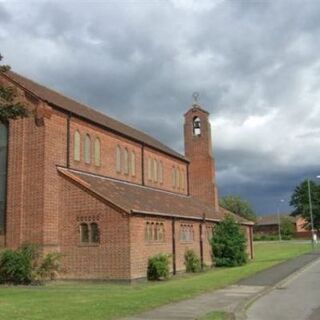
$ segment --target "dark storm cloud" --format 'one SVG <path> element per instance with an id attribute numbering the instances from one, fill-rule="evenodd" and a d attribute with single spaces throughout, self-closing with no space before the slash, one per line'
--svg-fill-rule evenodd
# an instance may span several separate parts
<path id="1" fill-rule="evenodd" d="M 10 15 L 3 5 L 0 2 L 0 24 L 4 24 L 2 23 L 7 22 L 10 20 Z"/>
<path id="2" fill-rule="evenodd" d="M 122 1 L 94 2 L 30 1 L 22 2 L 6 1 L 0 3 L 0 27 L 1 51 L 15 70 L 43 83 L 149 133 L 183 153 L 183 114 L 192 102 L 191 95 L 193 91 L 200 91 L 202 104 L 212 115 L 213 141 L 218 170 L 217 174 L 221 195 L 236 193 L 250 199 L 260 213 L 276 210 L 279 197 L 288 197 L 294 186 L 307 176 L 313 176 L 317 173 L 320 144 L 319 140 L 320 64 L 319 52 L 320 4 L 315 1 L 284 0 L 280 1 L 215 1 L 170 0 L 164 1 Z"/>

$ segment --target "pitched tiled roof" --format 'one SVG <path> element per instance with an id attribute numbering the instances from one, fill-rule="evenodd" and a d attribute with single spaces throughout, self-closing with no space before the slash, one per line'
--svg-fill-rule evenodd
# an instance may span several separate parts
<path id="1" fill-rule="evenodd" d="M 223 219 L 229 212 L 222 208 L 217 212 L 211 207 L 192 197 L 164 191 L 152 188 L 121 181 L 110 178 L 98 176 L 64 168 L 58 168 L 59 172 L 84 188 L 95 194 L 109 203 L 130 214 L 137 213 L 141 213 L 168 216 L 173 216 L 200 219 L 205 215 L 206 219 L 219 220 Z M 234 215 L 238 222 L 246 224 L 251 224 L 251 222 Z"/>
<path id="2" fill-rule="evenodd" d="M 258 217 L 257 220 L 256 224 L 257 226 L 268 225 L 278 225 L 278 219 L 279 219 L 277 214 L 273 214 L 275 215 L 270 215 L 262 216 Z M 283 218 L 288 218 L 293 222 L 291 223 L 295 223 L 296 219 L 296 218 L 291 216 L 288 214 L 281 213 L 280 215 L 280 219 Z"/>
<path id="3" fill-rule="evenodd" d="M 49 103 L 50 104 L 65 110 L 83 118 L 90 120 L 97 124 L 117 132 L 125 136 L 130 139 L 133 139 L 153 148 L 157 149 L 182 160 L 187 161 L 187 159 L 182 155 L 168 147 L 159 141 L 144 133 L 99 112 L 87 106 L 65 96 L 57 92 L 39 84 L 16 73 L 9 71 L 3 75 L 9 78 L 9 79 L 35 95 L 39 98 Z"/>

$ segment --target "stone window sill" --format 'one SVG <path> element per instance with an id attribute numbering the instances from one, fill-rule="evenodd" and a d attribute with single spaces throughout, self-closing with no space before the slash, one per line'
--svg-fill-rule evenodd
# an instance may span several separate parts
<path id="1" fill-rule="evenodd" d="M 98 243 L 81 243 L 80 242 L 79 247 L 98 247 L 101 245 Z"/>

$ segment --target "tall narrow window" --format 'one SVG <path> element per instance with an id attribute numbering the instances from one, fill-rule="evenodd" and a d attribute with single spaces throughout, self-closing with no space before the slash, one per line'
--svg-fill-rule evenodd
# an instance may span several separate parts
<path id="1" fill-rule="evenodd" d="M 154 182 L 158 182 L 158 162 L 155 158 L 153 161 L 153 172 Z"/>
<path id="2" fill-rule="evenodd" d="M 201 134 L 201 124 L 200 119 L 199 117 L 195 117 L 193 120 L 193 132 L 194 136 L 200 136 Z"/>
<path id="3" fill-rule="evenodd" d="M 162 161 L 159 161 L 159 166 L 158 171 L 159 179 L 158 179 L 161 184 L 163 183 L 163 165 Z"/>
<path id="4" fill-rule="evenodd" d="M 180 189 L 180 169 L 178 168 L 176 168 L 175 173 L 175 183 L 177 188 Z"/>
<path id="5" fill-rule="evenodd" d="M 119 174 L 121 171 L 121 149 L 119 145 L 116 148 L 116 170 Z"/>
<path id="6" fill-rule="evenodd" d="M 91 139 L 88 133 L 87 135 L 86 133 L 85 138 L 84 154 L 85 158 L 85 163 L 90 164 L 91 162 Z"/>
<path id="7" fill-rule="evenodd" d="M 80 239 L 81 243 L 88 243 L 89 241 L 89 229 L 87 224 L 86 223 L 82 223 L 80 226 Z"/>
<path id="8" fill-rule="evenodd" d="M 81 139 L 80 134 L 78 130 L 76 130 L 74 134 L 74 160 L 76 161 L 80 161 L 80 157 L 81 143 Z"/>
<path id="9" fill-rule="evenodd" d="M 4 229 L 5 215 L 7 188 L 7 157 L 8 135 L 8 127 L 0 122 L 0 234 L 3 233 Z"/>
<path id="10" fill-rule="evenodd" d="M 185 173 L 183 169 L 181 172 L 180 184 L 181 182 L 181 189 L 184 190 L 185 190 Z"/>
<path id="11" fill-rule="evenodd" d="M 132 151 L 131 154 L 131 172 L 132 176 L 135 176 L 136 174 L 136 156 L 134 151 Z"/>
<path id="12" fill-rule="evenodd" d="M 100 241 L 100 237 L 98 225 L 97 223 L 91 223 L 90 227 L 90 231 L 91 243 L 99 243 Z"/>
<path id="13" fill-rule="evenodd" d="M 148 179 L 151 180 L 152 180 L 152 160 L 149 156 L 148 161 Z"/>
<path id="14" fill-rule="evenodd" d="M 175 170 L 176 172 L 175 167 L 172 167 L 172 175 L 171 173 L 172 187 L 175 188 L 176 186 L 176 177 Z"/>
<path id="15" fill-rule="evenodd" d="M 95 140 L 95 145 L 94 156 L 95 164 L 96 166 L 100 166 L 101 164 L 101 145 L 100 140 L 101 139 L 97 138 Z"/>
<path id="16" fill-rule="evenodd" d="M 124 158 L 123 156 L 124 164 L 124 172 L 125 174 L 129 174 L 129 155 L 128 150 L 126 147 L 124 150 Z"/>

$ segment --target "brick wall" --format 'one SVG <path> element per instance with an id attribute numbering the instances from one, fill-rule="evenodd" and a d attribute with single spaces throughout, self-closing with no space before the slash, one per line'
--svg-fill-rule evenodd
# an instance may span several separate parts
<path id="1" fill-rule="evenodd" d="M 66 272 L 60 276 L 66 279 L 116 279 L 121 280 L 130 278 L 130 269 L 129 226 L 128 217 L 120 213 L 109 207 L 63 177 L 59 177 L 60 181 L 59 200 L 60 203 L 59 208 L 60 215 L 59 222 L 59 229 L 60 251 L 64 255 L 63 264 Z M 100 233 L 100 245 L 81 245 L 80 238 L 80 224 L 83 222 L 94 222 L 98 222 Z"/>
<path id="2" fill-rule="evenodd" d="M 134 216 L 130 218 L 130 235 L 131 257 L 131 278 L 133 279 L 146 277 L 147 273 L 147 268 L 148 258 L 160 253 L 170 254 L 172 256 L 173 252 L 172 237 L 172 219 L 167 219 L 150 217 Z M 200 222 L 196 222 L 188 220 L 175 220 L 175 234 L 176 256 L 176 272 L 185 271 L 184 256 L 186 250 L 193 249 L 200 259 Z M 165 231 L 165 238 L 163 242 L 147 241 L 145 235 L 147 222 L 160 222 L 164 223 Z M 211 248 L 205 230 L 205 224 L 203 224 L 203 249 L 204 263 L 210 267 L 212 264 Z M 181 225 L 192 225 L 194 230 L 194 237 L 193 241 L 186 242 L 181 240 Z M 170 267 L 171 273 L 173 270 L 172 257 L 171 259 Z"/>
<path id="3" fill-rule="evenodd" d="M 70 162 L 71 168 L 73 168 L 115 178 L 140 184 L 142 183 L 141 175 L 141 145 L 120 136 L 107 131 L 103 129 L 80 120 L 76 118 L 72 117 L 71 122 L 70 157 Z M 129 152 L 134 151 L 136 159 L 136 173 L 134 176 L 131 174 L 120 173 L 116 171 L 116 148 L 118 144 L 122 149 L 126 148 Z M 74 161 L 74 134 L 77 129 L 80 133 L 81 137 L 81 150 L 80 155 L 81 161 Z M 86 134 L 89 134 L 91 138 L 91 165 L 84 162 L 84 140 Z M 101 142 L 101 165 L 97 167 L 94 163 L 94 144 L 95 138 L 99 138 Z"/>
<path id="4" fill-rule="evenodd" d="M 113 133 L 73 117 L 72 116 L 70 130 L 70 164 L 71 168 L 77 169 L 90 172 L 97 174 L 135 183 L 142 184 L 142 145 Z M 186 163 L 182 161 L 166 155 L 148 147 L 144 147 L 144 179 L 145 185 L 179 193 L 187 194 L 187 172 Z M 123 151 L 126 147 L 130 154 L 133 150 L 136 160 L 135 171 L 135 175 L 129 174 L 123 172 L 117 172 L 116 167 L 116 149 L 119 145 Z M 148 158 L 155 159 L 163 164 L 163 183 L 148 179 Z M 172 184 L 172 166 L 180 169 L 184 174 L 185 188 L 174 188 Z M 81 137 L 81 144 L 80 161 L 74 161 L 74 134 L 77 129 L 80 133 Z M 84 160 L 84 141 L 86 133 L 90 135 L 91 141 L 91 163 L 87 164 Z M 101 142 L 101 165 L 97 167 L 94 163 L 94 139 L 99 138 Z"/>
<path id="5" fill-rule="evenodd" d="M 167 219 L 157 219 L 153 218 L 135 216 L 130 218 L 130 230 L 131 264 L 131 278 L 135 279 L 138 278 L 143 278 L 147 276 L 147 271 L 148 257 L 161 253 L 168 254 L 172 254 L 172 227 L 171 220 Z M 146 241 L 145 236 L 146 221 L 151 222 L 160 222 L 164 223 L 165 230 L 164 233 L 164 242 Z M 172 272 L 172 263 L 170 266 Z"/>
<path id="6" fill-rule="evenodd" d="M 17 247 L 26 241 L 37 243 L 42 243 L 43 237 L 44 185 L 44 163 L 45 154 L 44 150 L 45 140 L 45 128 L 36 126 L 32 117 L 26 119 L 10 121 L 9 131 L 8 180 L 7 209 L 6 232 L 6 242 L 8 247 Z"/>
<path id="7" fill-rule="evenodd" d="M 158 152 L 147 147 L 144 147 L 144 159 L 145 185 L 148 186 L 183 194 L 187 194 L 187 166 L 185 162 L 179 160 L 166 155 L 160 152 Z M 153 179 L 149 179 L 148 174 L 148 159 L 156 160 L 163 163 L 163 183 L 157 182 Z M 184 188 L 173 185 L 172 176 L 172 171 L 173 167 L 180 170 L 181 174 L 183 174 L 184 178 Z"/>

